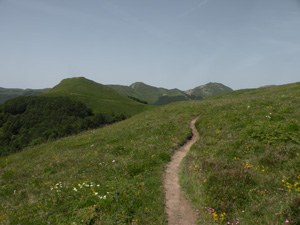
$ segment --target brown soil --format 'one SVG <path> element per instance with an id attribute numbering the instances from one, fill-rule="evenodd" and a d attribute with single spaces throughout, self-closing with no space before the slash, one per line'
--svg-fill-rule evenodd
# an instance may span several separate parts
<path id="1" fill-rule="evenodd" d="M 165 174 L 164 182 L 164 186 L 166 198 L 166 210 L 168 218 L 168 225 L 192 225 L 196 224 L 197 215 L 195 211 L 184 195 L 180 189 L 179 180 L 178 176 L 180 163 L 190 149 L 193 144 L 199 139 L 199 135 L 195 127 L 195 123 L 198 118 L 196 118 L 191 122 L 190 127 L 193 133 L 192 139 L 185 143 L 181 148 L 176 151 L 167 167 Z"/>

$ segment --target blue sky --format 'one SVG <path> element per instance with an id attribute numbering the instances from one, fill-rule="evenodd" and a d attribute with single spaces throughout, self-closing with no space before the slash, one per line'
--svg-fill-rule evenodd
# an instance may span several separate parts
<path id="1" fill-rule="evenodd" d="M 136 81 L 141 81 L 152 85 L 186 90 L 208 82 L 220 82 L 235 89 L 256 87 L 272 84 L 281 84 L 300 81 L 300 0 L 157 0 L 9 0 L 0 0 L 0 87 L 41 88 L 54 86 L 61 80 L 68 77 L 83 76 L 103 84 L 130 84 Z"/>

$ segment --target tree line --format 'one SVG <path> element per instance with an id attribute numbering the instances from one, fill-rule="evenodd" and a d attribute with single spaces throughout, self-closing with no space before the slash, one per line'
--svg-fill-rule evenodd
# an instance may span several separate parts
<path id="1" fill-rule="evenodd" d="M 7 155 L 16 152 L 21 151 L 24 147 L 39 144 L 49 140 L 53 140 L 70 135 L 76 134 L 85 130 L 95 128 L 118 121 L 125 119 L 127 116 L 119 115 L 95 114 L 83 103 L 63 97 L 29 96 L 27 97 L 19 97 L 6 102 L 0 106 L 0 156 Z"/>

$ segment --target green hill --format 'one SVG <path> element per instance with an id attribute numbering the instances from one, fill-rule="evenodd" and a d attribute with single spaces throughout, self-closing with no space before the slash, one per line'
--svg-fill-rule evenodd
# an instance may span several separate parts
<path id="1" fill-rule="evenodd" d="M 200 115 L 197 125 L 200 135 L 200 139 L 185 159 L 181 171 L 181 184 L 199 213 L 199 224 L 283 224 L 287 219 L 292 224 L 300 224 L 299 212 L 300 148 L 300 83 L 274 87 L 239 91 L 201 101 L 189 101 L 174 103 L 141 113 L 116 124 L 31 148 L 16 154 L 0 158 L 0 224 L 167 224 L 164 208 L 165 204 L 163 185 L 163 176 L 165 167 L 174 151 L 190 136 L 189 123 L 195 116 Z M 213 208 L 214 212 L 209 213 L 208 208 Z"/>
<path id="2" fill-rule="evenodd" d="M 8 88 L 1 88 L 0 86 L 0 104 L 1 104 L 10 99 L 12 99 L 21 96 L 31 96 L 40 94 L 45 92 L 49 90 L 50 89 L 26 89 Z"/>
<path id="3" fill-rule="evenodd" d="M 118 115 L 123 114 L 127 116 L 131 116 L 146 110 L 150 108 L 150 107 L 144 104 L 139 103 L 119 94 L 111 88 L 107 86 L 103 85 L 87 79 L 83 77 L 73 78 L 65 79 L 56 86 L 47 92 L 45 95 L 50 96 L 65 96 L 82 102 L 92 109 L 94 113 L 114 114 Z"/>
<path id="4" fill-rule="evenodd" d="M 199 86 L 193 89 L 186 91 L 186 93 L 192 96 L 194 96 L 202 98 L 206 98 L 208 97 L 231 92 L 234 91 L 230 88 L 222 84 L 218 83 L 211 83 L 213 82 L 203 85 Z"/>

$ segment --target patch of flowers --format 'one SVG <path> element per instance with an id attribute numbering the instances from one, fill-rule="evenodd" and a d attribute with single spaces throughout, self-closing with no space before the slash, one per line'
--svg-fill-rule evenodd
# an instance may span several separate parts
<path id="1" fill-rule="evenodd" d="M 300 175 L 297 176 L 297 181 L 295 181 L 291 182 L 283 179 L 282 182 L 283 186 L 287 189 L 289 193 L 293 192 L 297 192 L 300 193 Z"/>
<path id="2" fill-rule="evenodd" d="M 207 211 L 211 214 L 212 220 L 213 218 L 214 223 L 221 224 L 236 225 L 240 224 L 240 219 L 236 218 L 237 219 L 230 219 L 226 218 L 227 216 L 225 212 L 219 212 L 219 213 L 213 208 L 207 208 Z M 243 210 L 242 212 L 244 212 Z"/>
<path id="3" fill-rule="evenodd" d="M 249 169 L 254 169 L 255 171 L 262 172 L 267 172 L 268 170 L 269 169 L 264 166 L 259 166 L 261 165 L 255 166 L 252 164 L 248 162 L 244 162 L 242 165 L 243 168 L 247 169 L 251 170 Z"/>
<path id="4" fill-rule="evenodd" d="M 256 166 L 255 169 L 257 171 L 263 172 L 267 172 L 268 170 L 269 169 L 263 166 Z"/>
<path id="5" fill-rule="evenodd" d="M 255 166 L 250 163 L 246 162 L 242 164 L 243 168 L 247 169 L 251 169 Z"/>
<path id="6" fill-rule="evenodd" d="M 270 119 L 272 118 L 272 113 L 270 112 L 269 114 L 265 116 L 265 118 Z"/>
<path id="7" fill-rule="evenodd" d="M 96 184 L 92 182 L 82 182 L 84 183 L 79 183 L 73 187 L 73 191 L 76 192 L 90 192 L 92 195 L 97 197 L 102 200 L 106 200 L 109 193 L 110 192 L 106 192 L 106 193 L 101 195 L 99 191 L 100 184 Z"/>
<path id="8" fill-rule="evenodd" d="M 49 189 L 52 191 L 61 192 L 62 188 L 64 187 L 62 183 L 63 182 L 59 182 L 57 183 Z"/>
<path id="9" fill-rule="evenodd" d="M 226 213 L 225 212 L 217 213 L 215 209 L 213 208 L 209 208 L 207 209 L 210 214 L 211 214 L 212 218 L 215 223 L 220 223 L 224 222 L 226 217 Z"/>
<path id="10" fill-rule="evenodd" d="M 61 182 L 59 182 L 50 188 L 51 191 L 54 191 L 58 193 L 62 192 L 64 189 L 64 192 L 72 191 L 73 192 L 82 194 L 86 194 L 94 196 L 102 200 L 106 200 L 108 196 L 110 193 L 108 192 L 100 194 L 100 184 L 97 184 L 93 182 L 85 182 L 79 183 L 71 187 L 68 187 Z"/>

